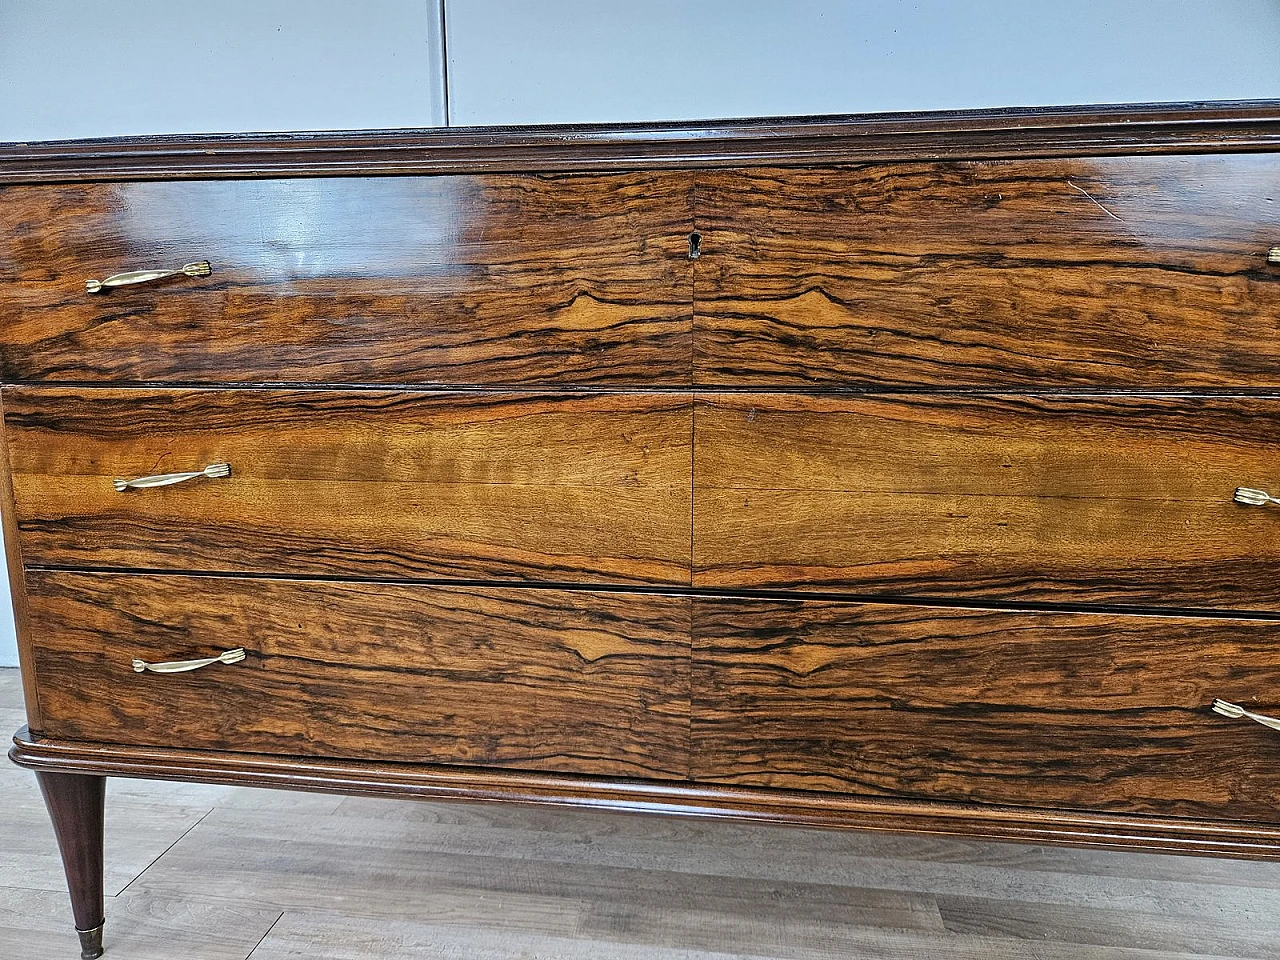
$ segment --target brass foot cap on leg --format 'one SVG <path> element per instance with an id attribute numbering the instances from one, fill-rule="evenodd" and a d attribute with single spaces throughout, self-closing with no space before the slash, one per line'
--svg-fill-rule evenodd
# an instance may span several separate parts
<path id="1" fill-rule="evenodd" d="M 104 951 L 102 944 L 103 932 L 103 924 L 93 929 L 85 931 L 77 930 L 82 949 L 81 960 L 96 960 L 103 955 Z"/>

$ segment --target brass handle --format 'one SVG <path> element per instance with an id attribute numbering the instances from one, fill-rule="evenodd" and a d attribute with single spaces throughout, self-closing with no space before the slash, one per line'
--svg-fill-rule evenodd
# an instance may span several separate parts
<path id="1" fill-rule="evenodd" d="M 127 480 L 113 479 L 113 486 L 117 492 L 125 492 L 131 489 L 142 489 L 166 486 L 202 477 L 219 478 L 231 476 L 231 466 L 226 463 L 213 463 L 201 470 L 186 472 L 146 476 Z"/>
<path id="2" fill-rule="evenodd" d="M 144 270 L 127 272 L 113 275 L 101 281 L 92 279 L 86 281 L 86 289 L 88 293 L 104 293 L 113 288 L 145 283 L 182 275 L 193 277 L 207 276 L 211 274 L 211 267 L 208 260 L 189 263 L 178 269 L 166 270 Z"/>
<path id="3" fill-rule="evenodd" d="M 155 663 L 150 663 L 136 658 L 132 660 L 133 671 L 140 673 L 146 671 L 163 674 L 188 672 L 217 663 L 232 664 L 243 661 L 247 655 L 243 648 L 234 648 L 214 657 L 192 660 Z"/>
<path id="4" fill-rule="evenodd" d="M 1260 506 L 1270 504 L 1280 504 L 1280 498 L 1275 497 L 1262 490 L 1251 488 L 1240 487 L 1235 490 L 1233 498 L 1236 503 L 1247 505 Z"/>
<path id="5" fill-rule="evenodd" d="M 1276 264 L 1280 264 L 1280 246 L 1274 246 L 1269 249 L 1267 257 L 1268 263 Z"/>
<path id="6" fill-rule="evenodd" d="M 1251 712 L 1236 704 L 1219 699 L 1214 699 L 1211 709 L 1216 713 L 1234 719 L 1249 719 L 1269 728 L 1280 731 L 1280 719 Z"/>

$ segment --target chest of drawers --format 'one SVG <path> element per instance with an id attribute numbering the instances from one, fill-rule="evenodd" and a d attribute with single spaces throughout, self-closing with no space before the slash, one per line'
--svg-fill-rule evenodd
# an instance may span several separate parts
<path id="1" fill-rule="evenodd" d="M 1280 660 L 1280 506 L 1249 490 L 1280 493 L 1280 113 L 1265 104 L 1211 108 L 1003 113 L 765 125 L 169 140 L 0 149 L 0 378 L 4 420 L 3 507 L 29 718 L 10 755 L 39 775 L 61 844 L 85 956 L 101 950 L 102 795 L 107 776 L 176 778 L 398 796 L 484 798 L 1265 857 L 1280 854 Z M 210 264 L 147 281 L 124 272 Z"/>

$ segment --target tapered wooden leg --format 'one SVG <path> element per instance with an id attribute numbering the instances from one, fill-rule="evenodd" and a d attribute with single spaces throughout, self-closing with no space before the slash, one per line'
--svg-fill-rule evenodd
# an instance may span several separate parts
<path id="1" fill-rule="evenodd" d="M 64 866 L 77 931 L 80 937 L 83 960 L 92 960 L 102 955 L 102 930 L 104 921 L 103 874 L 103 837 L 105 778 L 92 775 L 37 772 L 38 781 L 51 818 Z"/>

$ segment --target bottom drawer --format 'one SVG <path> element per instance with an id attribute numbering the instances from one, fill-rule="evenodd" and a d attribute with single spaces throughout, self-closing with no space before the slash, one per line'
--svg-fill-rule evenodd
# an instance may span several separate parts
<path id="1" fill-rule="evenodd" d="M 683 777 L 687 774 L 690 601 L 672 597 L 537 590 L 32 571 L 27 578 L 36 680 L 45 736 L 63 739 L 281 754 L 493 766 L 614 776 Z M 244 648 L 244 659 L 181 673 L 134 672 L 132 659 L 155 662 L 211 657 L 231 648 Z"/>
<path id="2" fill-rule="evenodd" d="M 691 774 L 697 781 L 1039 807 L 1280 822 L 1280 733 L 1246 719 L 1229 719 L 1210 710 L 1215 697 L 1235 702 L 1257 712 L 1280 716 L 1280 623 L 1265 620 L 1098 614 L 1038 613 L 831 602 L 706 600 L 695 603 Z"/>

